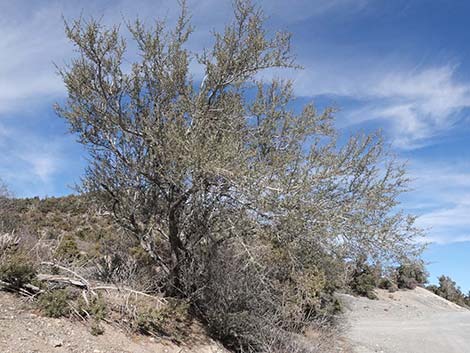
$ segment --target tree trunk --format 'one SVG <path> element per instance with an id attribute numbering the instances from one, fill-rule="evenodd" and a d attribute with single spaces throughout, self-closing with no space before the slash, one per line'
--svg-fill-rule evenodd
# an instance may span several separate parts
<path id="1" fill-rule="evenodd" d="M 174 296 L 179 296 L 182 294 L 181 289 L 181 263 L 183 255 L 182 249 L 183 247 L 181 241 L 179 237 L 179 228 L 178 224 L 179 220 L 178 213 L 178 207 L 170 209 L 169 216 L 169 234 L 171 263 L 170 272 L 169 285 L 167 291 L 169 295 Z"/>

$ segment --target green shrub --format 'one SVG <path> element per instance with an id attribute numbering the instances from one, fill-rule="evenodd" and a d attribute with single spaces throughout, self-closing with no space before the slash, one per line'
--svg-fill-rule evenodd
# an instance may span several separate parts
<path id="1" fill-rule="evenodd" d="M 26 284 L 31 283 L 35 279 L 36 275 L 36 270 L 35 266 L 24 257 L 20 255 L 14 255 L 8 259 L 2 264 L 0 266 L 0 280 L 8 283 L 11 287 L 16 288 L 22 288 Z"/>
<path id="2" fill-rule="evenodd" d="M 439 277 L 439 286 L 433 285 L 428 286 L 427 289 L 436 294 L 458 305 L 463 306 L 467 306 L 470 304 L 469 297 L 465 296 L 461 290 L 457 285 L 455 281 L 454 281 L 449 277 L 444 275 Z"/>
<path id="3" fill-rule="evenodd" d="M 179 300 L 171 300 L 170 303 L 160 308 L 156 308 L 152 305 L 145 304 L 137 305 L 137 313 L 134 318 L 134 326 L 137 331 L 143 334 L 150 335 L 162 335 L 170 337 L 177 340 L 180 340 L 184 338 L 187 332 L 187 327 L 190 321 L 188 312 L 189 306 L 187 303 Z"/>
<path id="4" fill-rule="evenodd" d="M 41 310 L 46 316 L 56 318 L 62 317 L 66 317 L 70 315 L 71 311 L 70 301 L 73 300 L 73 297 L 69 291 L 64 289 L 49 291 L 41 295 L 38 302 L 38 305 Z"/>
<path id="5" fill-rule="evenodd" d="M 396 272 L 397 282 L 398 288 L 403 289 L 414 289 L 418 286 L 423 286 L 428 280 L 428 274 L 426 271 L 422 262 L 416 262 L 414 263 L 404 264 L 398 267 Z"/>
<path id="6" fill-rule="evenodd" d="M 364 258 L 360 258 L 357 262 L 354 270 L 351 277 L 350 286 L 352 292 L 358 295 L 367 297 L 370 299 L 378 299 L 374 291 L 377 286 L 378 279 L 378 275 L 377 270 L 367 263 L 367 260 Z"/>
<path id="7" fill-rule="evenodd" d="M 55 257 L 65 260 L 72 260 L 77 259 L 80 255 L 80 254 L 77 243 L 74 238 L 70 235 L 67 235 L 62 238 L 55 252 Z"/>
<path id="8" fill-rule="evenodd" d="M 77 309 L 80 314 L 85 317 L 90 317 L 99 322 L 100 321 L 106 318 L 108 310 L 106 303 L 101 296 L 97 296 L 90 298 L 87 303 L 81 296 L 78 301 Z"/>
<path id="9" fill-rule="evenodd" d="M 435 285 L 430 285 L 426 287 L 427 290 L 437 295 L 440 295 L 439 287 Z"/>
<path id="10" fill-rule="evenodd" d="M 378 287 L 378 288 L 387 290 L 392 293 L 397 291 L 398 289 L 398 287 L 396 283 L 390 279 L 388 278 L 382 278 L 379 280 Z"/>

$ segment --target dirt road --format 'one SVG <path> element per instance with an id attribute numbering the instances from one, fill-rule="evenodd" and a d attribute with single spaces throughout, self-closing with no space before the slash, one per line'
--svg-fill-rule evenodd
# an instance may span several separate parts
<path id="1" fill-rule="evenodd" d="M 352 341 L 357 353 L 370 353 L 374 352 L 389 353 L 470 353 L 470 311 L 462 308 L 439 297 L 421 288 L 411 291 L 399 292 L 391 294 L 385 291 L 378 291 L 379 300 L 371 300 L 364 298 L 355 298 L 346 295 L 342 296 L 347 306 L 347 316 L 349 320 L 348 338 Z"/>

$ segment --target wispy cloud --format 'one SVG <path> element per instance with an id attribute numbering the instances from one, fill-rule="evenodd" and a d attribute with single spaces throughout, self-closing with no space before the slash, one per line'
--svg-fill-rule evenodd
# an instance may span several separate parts
<path id="1" fill-rule="evenodd" d="M 83 164 L 79 147 L 73 144 L 72 136 L 66 136 L 38 128 L 39 124 L 28 129 L 9 128 L 6 134 L 0 136 L 0 177 L 10 185 L 17 196 L 40 196 L 69 193 L 67 186 L 62 179 L 65 175 L 71 185 L 79 177 Z M 36 134 L 37 130 L 42 132 Z"/>
<path id="2" fill-rule="evenodd" d="M 388 122 L 390 127 L 389 132 L 397 147 L 411 149 L 425 145 L 432 138 L 446 132 L 462 119 L 462 111 L 470 106 L 470 82 L 459 81 L 456 74 L 458 67 L 454 65 L 447 65 L 436 67 L 426 67 L 419 69 L 396 68 L 392 67 L 387 68 L 381 67 L 378 63 L 353 67 L 341 68 L 341 63 L 337 63 L 338 69 L 333 68 L 335 64 L 327 63 L 327 68 L 317 65 L 319 73 L 311 74 L 311 69 L 297 75 L 298 89 L 298 94 L 305 96 L 328 95 L 333 97 L 348 98 L 357 102 L 357 108 L 345 111 L 342 116 L 342 125 L 360 124 L 366 121 L 381 120 Z M 362 68 L 368 66 L 368 71 Z"/>
<path id="3" fill-rule="evenodd" d="M 0 113 L 5 113 L 14 110 L 24 109 L 28 101 L 36 101 L 44 97 L 56 95 L 63 91 L 62 85 L 54 72 L 53 61 L 62 57 L 65 51 L 65 41 L 62 34 L 62 27 L 60 23 L 60 9 L 52 7 L 33 9 L 16 8 L 2 14 L 2 20 L 0 24 L 0 71 Z M 26 16 L 19 16 L 16 11 L 25 11 Z"/>
<path id="4" fill-rule="evenodd" d="M 50 177 L 55 173 L 58 168 L 60 164 L 60 160 L 56 155 L 44 153 L 45 154 L 31 153 L 22 156 L 22 159 L 29 164 L 32 168 L 32 177 L 38 177 L 41 181 L 46 183 L 50 181 Z"/>
<path id="5" fill-rule="evenodd" d="M 453 127 L 461 117 L 459 113 L 465 108 L 470 106 L 470 84 L 458 82 L 455 74 L 456 68 L 452 66 L 445 66 L 436 68 L 429 68 L 418 72 L 404 73 L 388 73 L 371 93 L 383 101 L 381 108 L 372 109 L 375 116 L 392 120 L 395 131 L 395 141 L 398 146 L 405 147 L 421 143 L 434 136 Z"/>
<path id="6" fill-rule="evenodd" d="M 412 162 L 411 176 L 414 180 L 414 190 L 409 200 L 405 200 L 404 206 L 413 212 L 417 212 L 420 216 L 417 221 L 418 225 L 427 230 L 428 236 L 426 240 L 440 244 L 470 241 L 470 164 L 462 162 L 449 160 L 442 162 L 429 162 L 425 163 L 416 161 Z"/>

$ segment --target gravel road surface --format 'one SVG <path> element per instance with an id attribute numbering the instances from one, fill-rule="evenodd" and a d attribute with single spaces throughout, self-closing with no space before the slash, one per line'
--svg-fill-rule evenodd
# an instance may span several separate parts
<path id="1" fill-rule="evenodd" d="M 378 291 L 379 300 L 372 300 L 343 295 L 343 299 L 346 304 L 349 329 L 347 335 L 354 346 L 357 353 L 370 353 L 374 352 L 391 353 L 470 353 L 470 311 L 447 301 L 422 288 L 411 291 L 398 292 L 393 294 L 385 291 Z"/>

